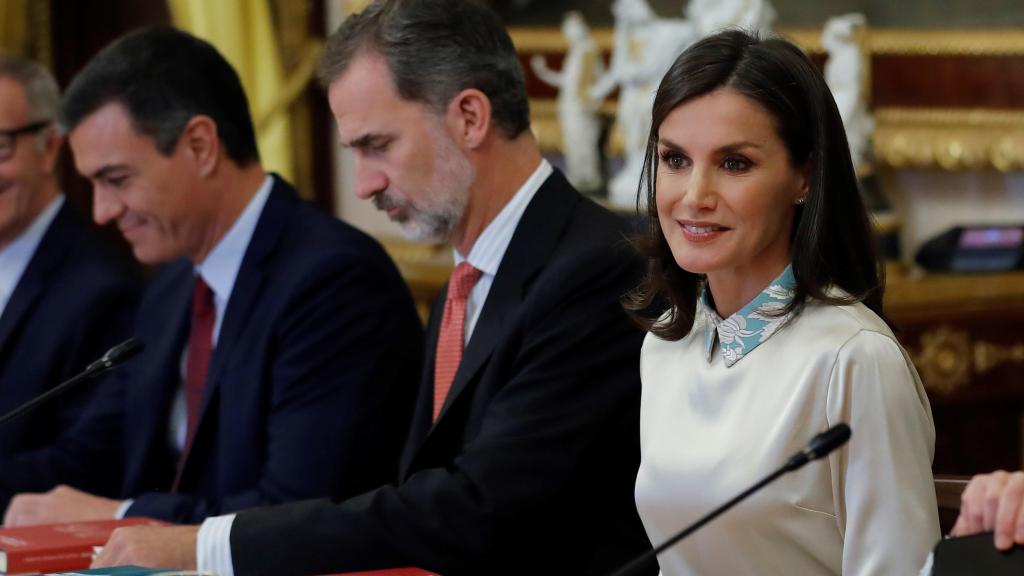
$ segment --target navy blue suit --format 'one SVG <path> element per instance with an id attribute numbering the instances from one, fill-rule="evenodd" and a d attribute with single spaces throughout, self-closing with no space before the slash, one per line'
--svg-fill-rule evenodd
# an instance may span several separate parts
<path id="1" fill-rule="evenodd" d="M 117 399 L 97 408 L 92 428 L 100 434 L 81 433 L 91 443 L 83 452 L 113 464 L 123 454 L 122 496 L 136 499 L 128 513 L 182 522 L 198 522 L 209 515 L 312 496 L 345 497 L 396 478 L 400 448 L 407 432 L 421 358 L 422 330 L 406 285 L 382 248 L 368 236 L 302 202 L 292 188 L 278 179 L 262 212 L 231 293 L 208 374 L 198 429 L 176 493 L 170 493 L 178 460 L 169 441 L 169 415 L 175 393 L 181 385 L 180 366 L 188 336 L 194 277 L 192 262 L 180 261 L 166 265 L 147 289 L 137 315 L 137 335 L 147 348 L 120 373 Z M 112 426 L 102 424 L 120 421 L 112 451 L 103 447 L 111 438 Z"/>
<path id="2" fill-rule="evenodd" d="M 604 575 L 650 547 L 634 505 L 633 488 L 639 462 L 639 355 L 643 332 L 630 323 L 618 300 L 639 281 L 642 264 L 625 242 L 625 223 L 579 195 L 558 171 L 545 182 L 526 209 L 507 248 L 436 423 L 432 420 L 433 354 L 428 354 L 410 436 L 403 454 L 400 483 L 387 485 L 341 502 L 317 500 L 242 512 L 235 518 L 229 538 L 236 576 L 316 574 L 415 565 L 446 575 Z M 445 289 L 431 314 L 426 350 L 436 349 Z"/>
<path id="3" fill-rule="evenodd" d="M 78 373 L 116 342 L 127 338 L 141 285 L 130 260 L 115 253 L 80 214 L 65 201 L 45 233 L 0 317 L 0 413 L 5 413 Z M 102 381 L 85 383 L 0 428 L 0 459 L 23 451 L 40 449 L 54 443 L 79 418 L 88 399 L 103 386 Z M 99 492 L 112 493 L 116 482 L 92 487 Z"/>

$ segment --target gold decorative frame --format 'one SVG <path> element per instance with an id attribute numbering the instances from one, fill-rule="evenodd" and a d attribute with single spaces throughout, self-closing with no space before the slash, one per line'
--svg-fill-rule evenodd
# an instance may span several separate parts
<path id="1" fill-rule="evenodd" d="M 1002 110 L 881 108 L 875 110 L 876 126 L 874 145 L 877 158 L 886 164 L 896 167 L 938 167 L 948 170 L 994 168 L 1003 172 L 1024 169 L 1024 110 Z"/>
<path id="2" fill-rule="evenodd" d="M 873 30 L 869 28 L 867 32 L 867 50 L 876 54 L 951 56 L 1015 56 L 1024 55 L 1024 30 L 1014 29 L 958 30 L 923 30 L 877 29 Z M 819 35 L 814 49 L 799 40 L 812 38 L 817 32 L 802 31 L 795 34 L 793 38 L 808 50 L 822 52 Z"/>
<path id="3" fill-rule="evenodd" d="M 921 336 L 921 349 L 916 354 L 912 351 L 914 363 L 919 371 L 922 379 L 928 389 L 941 394 L 949 394 L 968 385 L 971 375 L 971 339 L 967 332 L 943 325 Z"/>
<path id="4" fill-rule="evenodd" d="M 1024 365 L 1024 343 L 1018 342 L 1007 345 L 1002 345 L 975 339 L 966 331 L 943 324 L 921 335 L 919 351 L 910 351 L 924 383 L 928 389 L 939 394 L 949 394 L 969 386 L 973 376 L 979 376 L 1005 365 Z"/>
<path id="5" fill-rule="evenodd" d="M 878 162 L 895 167 L 936 167 L 948 170 L 993 168 L 1003 172 L 1024 169 L 1024 108 L 1003 110 L 890 108 L 874 108 L 876 120 L 874 146 Z M 1024 30 L 934 30 L 869 29 L 865 33 L 865 49 L 872 54 L 955 56 L 1024 56 Z M 558 28 L 514 28 L 509 31 L 518 49 L 526 53 L 563 51 L 568 48 Z M 531 100 L 534 132 L 545 150 L 561 150 L 561 136 L 553 100 Z M 823 54 L 819 29 L 782 29 L 781 33 L 800 45 L 811 54 Z M 608 29 L 594 30 L 595 40 L 603 50 L 611 50 L 613 32 Z M 614 130 L 608 149 L 614 154 L 622 151 Z M 613 115 L 614 104 L 606 104 L 605 111 Z"/>
<path id="6" fill-rule="evenodd" d="M 875 54 L 916 55 L 949 55 L 988 56 L 1024 55 L 1024 30 L 1011 29 L 956 30 L 882 29 L 868 28 L 865 32 L 866 50 Z M 518 50 L 525 52 L 562 52 L 569 48 L 558 27 L 513 27 L 508 30 Z M 779 33 L 795 42 L 811 54 L 824 54 L 819 29 L 790 29 L 782 28 Z M 593 30 L 594 39 L 602 50 L 611 51 L 613 43 L 613 33 L 611 29 L 603 28 Z"/>

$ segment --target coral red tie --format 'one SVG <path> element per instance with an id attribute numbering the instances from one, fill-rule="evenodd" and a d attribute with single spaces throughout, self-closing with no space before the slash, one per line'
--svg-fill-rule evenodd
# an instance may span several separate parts
<path id="1" fill-rule="evenodd" d="M 480 278 L 482 273 L 467 262 L 463 262 L 456 267 L 450 280 L 436 349 L 434 381 L 433 419 L 436 420 L 446 399 L 456 372 L 461 361 L 465 337 L 466 304 L 470 292 Z"/>
<path id="2" fill-rule="evenodd" d="M 187 430 L 185 442 L 178 466 L 178 474 L 174 484 L 175 492 L 180 479 L 181 472 L 195 436 L 201 408 L 206 381 L 213 350 L 213 333 L 216 316 L 213 293 L 201 277 L 197 275 L 193 299 L 191 325 L 188 346 L 185 389 L 187 413 Z"/>

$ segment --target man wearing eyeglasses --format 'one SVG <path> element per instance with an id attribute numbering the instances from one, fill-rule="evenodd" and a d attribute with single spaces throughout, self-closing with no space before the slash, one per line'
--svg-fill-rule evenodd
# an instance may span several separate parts
<path id="1" fill-rule="evenodd" d="M 56 83 L 45 67 L 23 58 L 0 54 L 0 413 L 4 413 L 72 376 L 126 335 L 137 292 L 135 273 L 127 257 L 119 258 L 96 234 L 84 217 L 74 210 L 59 191 L 55 170 L 61 140 L 54 122 L 60 100 Z M 81 414 L 83 405 L 93 393 L 104 393 L 103 382 L 83 386 L 5 426 L 0 434 L 0 457 L 49 446 Z M 104 494 L 117 488 L 98 481 L 91 488 Z M 0 485 L 0 508 L 10 496 Z M 18 473 L 34 474 L 38 471 L 26 469 Z"/>

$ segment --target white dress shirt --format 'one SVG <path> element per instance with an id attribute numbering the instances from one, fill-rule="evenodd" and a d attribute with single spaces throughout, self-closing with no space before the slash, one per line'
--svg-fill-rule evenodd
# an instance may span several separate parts
<path id="1" fill-rule="evenodd" d="M 47 206 L 16 239 L 0 250 L 0 315 L 4 311 L 23 274 L 45 234 L 64 202 L 64 195 L 58 194 Z"/>
<path id="2" fill-rule="evenodd" d="M 635 489 L 636 504 L 651 542 L 657 545 L 779 467 L 814 435 L 842 421 L 853 429 L 850 443 L 825 458 L 782 477 L 658 557 L 664 576 L 709 574 L 846 575 L 915 575 L 940 535 L 931 467 L 934 444 L 933 421 L 925 390 L 910 360 L 885 323 L 862 304 L 835 306 L 812 299 L 796 317 L 771 316 L 793 297 L 785 280 L 787 271 L 746 307 L 724 321 L 701 299 L 692 331 L 677 343 L 647 335 L 641 354 L 641 461 Z"/>
<path id="3" fill-rule="evenodd" d="M 249 244 L 273 185 L 273 177 L 267 176 L 246 207 L 230 228 L 202 262 L 196 266 L 196 275 L 201 276 L 214 295 L 215 320 L 212 338 L 212 343 L 215 349 L 226 310 L 236 279 Z M 181 382 L 172 407 L 171 430 L 171 444 L 179 454 L 184 448 L 187 432 L 187 406 L 185 388 L 187 369 L 188 347 L 186 342 L 179 365 L 179 376 Z"/>
<path id="4" fill-rule="evenodd" d="M 212 343 L 215 348 L 226 309 L 240 268 L 251 239 L 273 186 L 273 178 L 268 175 L 240 215 L 203 261 L 195 267 L 197 273 L 210 288 L 214 296 L 215 319 Z M 183 450 L 187 433 L 187 406 L 185 393 L 188 347 L 186 342 L 179 364 L 179 377 L 181 382 L 172 404 L 168 433 L 170 444 L 178 454 Z M 122 502 L 115 514 L 115 518 L 124 518 L 133 503 L 132 498 Z"/>
<path id="5" fill-rule="evenodd" d="M 464 343 L 468 343 L 501 262 L 524 212 L 538 190 L 553 172 L 553 167 L 543 158 L 541 163 L 498 214 L 487 226 L 473 245 L 468 256 L 461 255 L 457 250 L 453 250 L 454 262 L 456 266 L 466 260 L 474 267 L 482 272 L 481 277 L 470 292 L 466 305 Z"/>
<path id="6" fill-rule="evenodd" d="M 466 257 L 453 250 L 456 265 L 465 260 L 483 273 L 470 293 L 466 310 L 465 343 L 469 341 L 505 252 L 527 207 L 544 182 L 552 175 L 553 169 L 547 160 L 542 159 L 540 164 L 493 220 L 485 228 Z M 230 533 L 235 514 L 207 518 L 200 527 L 197 543 L 197 569 L 202 572 L 209 572 L 222 576 L 234 576 L 230 545 Z"/>

